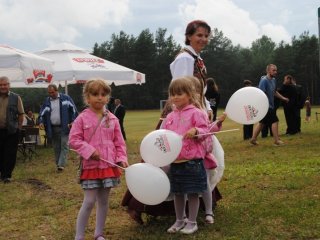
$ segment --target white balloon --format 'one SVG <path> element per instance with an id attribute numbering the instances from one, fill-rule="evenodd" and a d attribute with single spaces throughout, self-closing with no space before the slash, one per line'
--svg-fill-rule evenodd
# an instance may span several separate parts
<path id="1" fill-rule="evenodd" d="M 225 111 L 230 119 L 238 123 L 243 124 L 253 124 L 259 122 L 267 114 L 269 106 L 268 98 L 264 92 L 258 88 L 254 87 L 243 87 L 235 92 L 228 101 Z"/>
<path id="2" fill-rule="evenodd" d="M 140 152 L 142 159 L 146 162 L 158 167 L 162 167 L 168 165 L 174 161 L 178 156 L 181 150 L 182 146 L 182 137 L 176 133 L 169 130 L 162 129 L 156 130 L 151 132 L 144 137 L 141 143 L 140 148 Z"/>
<path id="3" fill-rule="evenodd" d="M 150 205 L 155 205 L 159 204 L 165 200 L 168 196 L 170 192 L 170 183 L 168 178 L 166 174 L 159 168 L 152 165 L 148 163 L 138 163 L 130 166 L 125 170 L 125 174 L 127 186 L 132 195 L 139 201 L 145 204 Z"/>
<path id="4" fill-rule="evenodd" d="M 211 188 L 212 189 L 221 181 L 224 171 L 225 166 L 224 159 L 224 151 L 219 141 L 215 135 L 212 135 L 213 141 L 213 149 L 212 153 L 213 153 L 217 161 L 217 167 L 211 171 L 210 172 L 210 176 L 209 180 Z"/>

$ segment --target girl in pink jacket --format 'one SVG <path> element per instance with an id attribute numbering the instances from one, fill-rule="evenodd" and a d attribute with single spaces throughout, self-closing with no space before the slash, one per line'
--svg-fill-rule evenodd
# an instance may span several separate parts
<path id="1" fill-rule="evenodd" d="M 183 136 L 183 144 L 182 149 L 177 159 L 170 165 L 170 179 L 171 191 L 174 195 L 174 201 L 176 217 L 176 222 L 166 231 L 170 233 L 180 232 L 186 234 L 192 234 L 198 230 L 197 221 L 197 217 L 199 206 L 199 194 L 203 193 L 207 188 L 207 177 L 203 162 L 206 152 L 203 142 L 206 137 L 198 137 L 195 135 L 207 133 L 208 129 L 208 123 L 206 114 L 198 107 L 197 93 L 193 84 L 189 77 L 185 77 L 174 80 L 170 83 L 169 90 L 170 101 L 175 105 L 174 109 L 167 117 L 163 127 L 165 129 L 171 130 Z M 184 194 L 187 194 L 189 211 L 188 221 L 184 222 L 185 199 Z"/>
<path id="2" fill-rule="evenodd" d="M 118 120 L 114 115 L 105 108 L 110 96 L 111 89 L 104 80 L 97 79 L 87 81 L 83 90 L 84 101 L 89 107 L 80 114 L 74 122 L 70 131 L 69 140 L 70 147 L 76 151 L 81 156 L 82 162 L 82 170 L 80 178 L 80 183 L 84 191 L 84 199 L 78 215 L 76 227 L 76 240 L 85 239 L 85 229 L 92 210 L 97 201 L 96 216 L 96 226 L 94 235 L 94 239 L 99 240 L 104 240 L 103 231 L 107 214 L 110 190 L 120 183 L 121 170 L 113 164 L 117 164 L 123 167 L 128 166 L 125 142 L 123 138 Z"/>
<path id="3" fill-rule="evenodd" d="M 202 198 L 205 208 L 205 222 L 209 224 L 214 224 L 214 217 L 213 208 L 213 204 L 216 204 L 216 201 L 213 201 L 212 191 L 214 190 L 211 185 L 211 181 L 210 181 L 213 176 L 215 172 L 215 168 L 217 167 L 217 162 L 215 157 L 212 152 L 213 150 L 213 140 L 211 135 L 207 135 L 205 141 L 203 142 L 206 153 L 204 159 L 204 166 L 206 170 L 207 178 L 207 190 L 202 193 Z M 193 83 L 197 93 L 197 96 L 200 108 L 207 116 L 207 111 L 205 105 L 205 97 L 203 93 L 203 87 L 201 83 L 198 79 L 194 77 L 190 77 L 190 79 Z M 222 127 L 222 123 L 226 117 L 226 113 L 223 113 L 215 122 L 211 122 L 208 115 L 207 117 L 208 125 L 208 130 L 210 133 L 219 132 Z"/>

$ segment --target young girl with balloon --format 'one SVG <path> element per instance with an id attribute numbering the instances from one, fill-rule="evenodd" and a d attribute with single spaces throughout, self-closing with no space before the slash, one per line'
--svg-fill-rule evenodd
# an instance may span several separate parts
<path id="1" fill-rule="evenodd" d="M 214 224 L 213 204 L 212 190 L 216 186 L 212 186 L 211 181 L 215 174 L 215 170 L 214 170 L 217 166 L 217 161 L 213 153 L 212 154 L 213 148 L 213 139 L 211 135 L 208 135 L 203 143 L 206 150 L 206 154 L 204 158 L 204 165 L 206 170 L 207 178 L 207 190 L 202 193 L 202 199 L 204 204 L 205 210 L 205 222 L 209 224 Z M 205 97 L 202 90 L 202 84 L 197 78 L 193 77 L 189 77 L 190 81 L 192 81 L 197 92 L 196 97 L 197 95 L 200 108 L 206 113 L 205 102 Z M 222 127 L 222 124 L 226 117 L 226 113 L 224 113 L 215 121 L 212 123 L 208 117 L 208 132 L 212 133 L 220 131 Z"/>
<path id="2" fill-rule="evenodd" d="M 182 149 L 178 157 L 170 166 L 170 179 L 171 191 L 174 195 L 174 202 L 176 218 L 175 223 L 166 231 L 170 233 L 180 232 L 186 234 L 192 234 L 198 230 L 197 221 L 197 217 L 199 206 L 199 194 L 203 193 L 207 188 L 207 177 L 203 162 L 206 152 L 203 143 L 205 137 L 196 137 L 199 135 L 207 133 L 208 127 L 207 115 L 200 108 L 196 90 L 191 80 L 187 77 L 182 77 L 171 82 L 169 88 L 170 101 L 175 105 L 175 109 L 168 115 L 162 128 L 176 132 L 183 137 Z M 188 198 L 188 221 L 184 221 L 184 216 L 186 203 L 185 198 L 185 193 Z"/>
<path id="3" fill-rule="evenodd" d="M 82 165 L 82 170 L 80 178 L 80 183 L 84 191 L 84 199 L 78 215 L 76 226 L 76 240 L 85 239 L 85 229 L 92 210 L 97 201 L 96 216 L 96 225 L 94 235 L 94 240 L 104 240 L 103 231 L 108 210 L 109 196 L 111 188 L 116 187 L 120 182 L 121 171 L 113 165 L 108 164 L 104 159 L 109 161 L 122 167 L 128 167 L 126 148 L 125 142 L 122 135 L 118 119 L 109 111 L 105 107 L 110 97 L 111 89 L 104 80 L 100 79 L 86 81 L 83 91 L 84 102 L 89 106 L 77 118 L 74 122 L 70 132 L 69 139 L 70 147 L 74 149 L 81 157 Z"/>

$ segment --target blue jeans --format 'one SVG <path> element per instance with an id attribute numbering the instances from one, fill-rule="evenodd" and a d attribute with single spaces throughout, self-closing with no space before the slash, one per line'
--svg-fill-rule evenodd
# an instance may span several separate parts
<path id="1" fill-rule="evenodd" d="M 65 167 L 67 160 L 67 154 L 69 150 L 68 143 L 68 135 L 62 132 L 62 128 L 60 127 L 53 127 L 52 130 L 52 144 L 54 149 L 55 161 L 57 166 L 61 167 Z"/>

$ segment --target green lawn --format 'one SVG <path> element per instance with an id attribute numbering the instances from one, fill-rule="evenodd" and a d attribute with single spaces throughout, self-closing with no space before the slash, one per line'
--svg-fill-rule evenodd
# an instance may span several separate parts
<path id="1" fill-rule="evenodd" d="M 166 233 L 166 229 L 174 222 L 174 217 L 156 217 L 144 216 L 146 224 L 141 226 L 132 221 L 120 203 L 126 187 L 124 178 L 120 187 L 113 190 L 110 203 L 110 208 L 105 228 L 107 239 L 246 239 L 320 239 L 320 159 L 320 119 L 316 122 L 314 112 L 320 112 L 320 107 L 312 107 L 312 122 L 306 123 L 302 120 L 302 133 L 294 136 L 285 136 L 285 123 L 282 109 L 278 110 L 281 138 L 287 145 L 274 148 L 272 138 L 259 139 L 260 146 L 250 146 L 247 141 L 242 141 L 242 126 L 227 119 L 224 123 L 223 130 L 238 128 L 240 130 L 216 134 L 225 152 L 225 170 L 223 178 L 218 186 L 224 198 L 218 203 L 214 225 L 205 225 L 203 212 L 200 210 L 198 219 L 199 231 L 191 236 L 176 234 L 170 235 Z M 19 157 L 13 176 L 13 182 L 9 184 L 0 183 L 0 239 L 23 239 L 70 240 L 74 238 L 75 223 L 78 211 L 82 203 L 83 193 L 80 187 L 76 182 L 77 159 L 74 153 L 70 153 L 68 165 L 64 173 L 56 173 L 53 157 L 53 150 L 49 148 L 38 147 L 38 156 L 25 162 Z M 131 165 L 140 161 L 139 150 L 140 143 L 144 136 L 155 128 L 160 114 L 159 110 L 152 111 L 128 111 L 125 120 L 129 161 Z M 92 239 L 95 221 L 93 212 L 90 219 L 85 239 Z M 302 119 L 306 110 L 302 109 Z"/>

